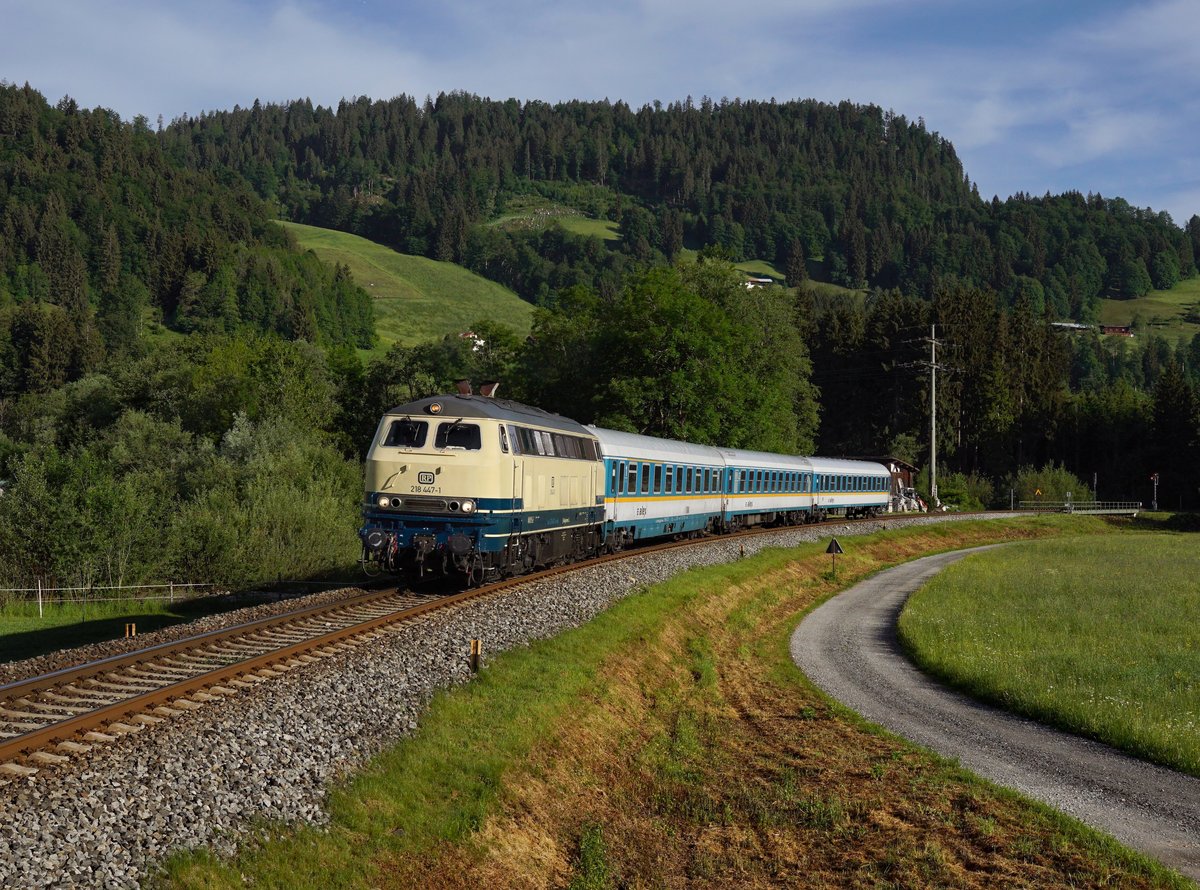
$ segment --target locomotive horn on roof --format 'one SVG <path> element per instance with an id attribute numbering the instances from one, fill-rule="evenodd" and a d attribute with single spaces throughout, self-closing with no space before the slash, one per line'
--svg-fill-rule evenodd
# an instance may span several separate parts
<path id="1" fill-rule="evenodd" d="M 480 394 L 485 397 L 490 398 L 494 398 L 500 383 L 499 381 L 488 381 L 480 385 Z"/>
<path id="2" fill-rule="evenodd" d="M 456 387 L 459 395 L 467 396 L 472 394 L 472 388 L 470 380 L 465 378 L 456 381 Z"/>

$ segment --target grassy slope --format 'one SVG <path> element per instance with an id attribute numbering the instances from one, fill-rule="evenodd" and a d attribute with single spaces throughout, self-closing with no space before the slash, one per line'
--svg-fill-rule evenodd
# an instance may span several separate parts
<path id="1" fill-rule="evenodd" d="M 1200 620 L 1200 601 L 1195 582 L 1200 566 L 1195 534 L 1152 535 L 1042 542 L 1014 551 L 982 553 L 946 570 L 910 600 L 901 618 L 901 640 L 924 668 L 973 694 L 1180 770 L 1200 776 L 1200 658 L 1194 630 Z"/>
<path id="2" fill-rule="evenodd" d="M 793 668 L 787 639 L 803 611 L 878 568 L 922 553 L 990 541 L 1103 528 L 1092 519 L 1046 518 L 1025 522 L 957 523 L 854 539 L 839 567 L 839 585 L 832 581 L 822 543 L 692 571 L 626 599 L 575 631 L 494 657 L 474 683 L 437 697 L 418 731 L 332 794 L 328 829 L 282 828 L 226 863 L 207 853 L 177 855 L 168 868 L 174 886 L 227 887 L 656 886 L 1186 886 L 1185 882 L 1074 822 L 991 786 L 830 706 Z"/>
<path id="3" fill-rule="evenodd" d="M 591 218 L 580 211 L 536 196 L 521 196 L 510 201 L 505 213 L 488 224 L 506 228 L 543 228 L 554 221 L 573 234 L 598 237 L 606 241 L 620 241 L 619 225 L 611 220 Z M 784 273 L 770 262 L 763 260 L 747 260 L 734 266 L 752 276 L 771 277 L 781 281 L 785 278 Z M 698 252 L 684 247 L 678 258 L 686 262 L 693 262 Z"/>
<path id="4" fill-rule="evenodd" d="M 1182 316 L 1190 304 L 1200 303 L 1200 276 L 1182 282 L 1169 291 L 1153 291 L 1144 297 L 1133 300 L 1102 300 L 1100 308 L 1100 320 L 1102 324 L 1123 325 L 1132 324 L 1136 317 L 1147 324 L 1150 330 L 1160 333 L 1170 341 L 1189 340 L 1200 331 L 1200 325 L 1184 321 Z"/>
<path id="5" fill-rule="evenodd" d="M 394 343 L 411 345 L 467 330 L 476 321 L 487 318 L 503 322 L 523 336 L 530 332 L 533 307 L 508 289 L 453 264 L 400 253 L 355 235 L 284 221 L 303 249 L 311 249 L 326 262 L 343 264 L 349 267 L 355 279 L 373 298 L 381 351 Z"/>

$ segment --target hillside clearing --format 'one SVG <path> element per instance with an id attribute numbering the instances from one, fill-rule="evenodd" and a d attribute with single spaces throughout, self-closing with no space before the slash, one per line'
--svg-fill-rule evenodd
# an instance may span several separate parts
<path id="1" fill-rule="evenodd" d="M 469 330 L 475 322 L 485 319 L 501 321 L 523 337 L 531 330 L 533 306 L 506 288 L 454 264 L 400 253 L 356 235 L 281 220 L 282 225 L 294 234 L 301 248 L 311 250 L 328 263 L 341 263 L 349 268 L 356 282 L 372 296 L 379 342 L 376 352 L 383 352 L 394 343 L 409 346 Z"/>

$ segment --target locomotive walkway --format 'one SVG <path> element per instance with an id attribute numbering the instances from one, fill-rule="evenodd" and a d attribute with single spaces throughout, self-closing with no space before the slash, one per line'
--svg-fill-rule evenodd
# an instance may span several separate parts
<path id="1" fill-rule="evenodd" d="M 1200 880 L 1200 780 L 1138 760 L 1099 743 L 1054 730 L 962 696 L 922 674 L 904 656 L 896 635 L 896 621 L 907 597 L 947 565 L 983 548 L 925 557 L 874 576 L 826 602 L 803 620 L 791 638 L 792 659 L 820 689 L 871 721 L 949 758 L 987 779 L 1038 799 L 1095 827 L 1196 880 Z"/>

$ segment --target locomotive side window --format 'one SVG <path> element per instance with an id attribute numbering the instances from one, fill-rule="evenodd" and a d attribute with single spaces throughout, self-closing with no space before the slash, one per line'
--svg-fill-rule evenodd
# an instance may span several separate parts
<path id="1" fill-rule="evenodd" d="M 439 424 L 435 439 L 435 448 L 452 448 L 466 450 L 481 450 L 481 437 L 479 425 L 473 424 L 464 424 L 458 421 Z"/>
<path id="2" fill-rule="evenodd" d="M 392 422 L 386 435 L 383 445 L 389 447 L 420 448 L 425 444 L 429 424 L 425 421 L 420 421 L 404 418 Z"/>
<path id="3" fill-rule="evenodd" d="M 498 426 L 500 445 L 502 453 L 509 453 L 509 448 L 506 430 L 504 426 Z"/>

